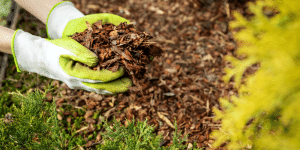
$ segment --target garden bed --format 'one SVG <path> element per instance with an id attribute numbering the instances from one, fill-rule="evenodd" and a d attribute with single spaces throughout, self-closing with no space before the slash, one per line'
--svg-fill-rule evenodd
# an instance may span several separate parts
<path id="1" fill-rule="evenodd" d="M 142 121 L 147 119 L 150 125 L 155 127 L 155 133 L 163 135 L 164 140 L 161 145 L 170 145 L 174 128 L 175 118 L 179 129 L 184 135 L 188 134 L 188 146 L 195 143 L 199 148 L 204 147 L 209 149 L 214 140 L 209 135 L 212 130 L 218 130 L 221 122 L 213 120 L 214 116 L 212 112 L 213 107 L 220 109 L 218 99 L 221 97 L 227 97 L 237 93 L 232 82 L 228 84 L 223 83 L 222 78 L 224 74 L 224 68 L 231 65 L 223 59 L 227 55 L 235 55 L 235 51 L 237 46 L 233 38 L 233 32 L 228 30 L 228 23 L 232 19 L 232 11 L 236 10 L 245 15 L 249 15 L 246 10 L 246 1 L 205 1 L 192 0 L 182 1 L 163 1 L 145 0 L 133 2 L 129 0 L 116 1 L 102 0 L 104 1 L 90 0 L 83 1 L 77 0 L 71 0 L 79 10 L 86 15 L 98 13 L 112 13 L 118 15 L 127 19 L 135 25 L 139 31 L 144 31 L 154 37 L 153 40 L 162 46 L 164 52 L 162 56 L 154 59 L 150 64 L 145 66 L 145 77 L 138 81 L 142 88 L 143 93 L 137 92 L 128 92 L 114 96 L 105 96 L 82 90 L 71 90 L 66 85 L 58 81 L 54 81 L 55 91 L 47 94 L 47 101 L 51 102 L 52 97 L 57 101 L 57 109 L 61 110 L 58 117 L 62 123 L 67 123 L 74 124 L 74 118 L 83 117 L 81 127 L 76 129 L 87 141 L 86 147 L 90 147 L 97 142 L 97 138 L 90 141 L 87 137 L 93 134 L 93 131 L 99 132 L 104 130 L 98 130 L 92 127 L 103 119 L 111 119 L 114 117 L 124 125 L 129 125 L 126 119 L 131 120 L 134 118 Z M 45 26 L 27 12 L 23 12 L 17 27 L 36 35 L 45 36 Z M 37 82 L 38 83 L 34 88 L 43 89 L 45 83 Z M 253 73 L 254 67 L 248 70 L 247 74 Z M 82 115 L 79 111 L 84 110 Z M 16 72 L 15 68 L 10 69 Z M 20 85 L 19 82 L 18 87 L 26 85 Z M 26 79 L 26 76 L 20 78 Z M 35 25 L 31 24 L 36 21 Z"/>

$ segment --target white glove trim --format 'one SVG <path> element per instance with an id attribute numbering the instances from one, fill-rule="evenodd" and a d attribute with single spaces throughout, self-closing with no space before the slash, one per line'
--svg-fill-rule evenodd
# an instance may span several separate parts
<path id="1" fill-rule="evenodd" d="M 85 15 L 78 10 L 74 5 L 73 3 L 68 1 L 64 1 L 64 2 L 57 3 L 51 10 L 49 13 L 47 20 L 46 27 L 48 38 L 53 39 L 63 38 L 62 37 L 62 35 L 64 30 L 66 26 L 69 21 L 74 19 L 84 17 Z"/>

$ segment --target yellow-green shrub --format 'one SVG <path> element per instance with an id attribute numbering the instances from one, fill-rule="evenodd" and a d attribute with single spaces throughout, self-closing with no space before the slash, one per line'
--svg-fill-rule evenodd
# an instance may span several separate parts
<path id="1" fill-rule="evenodd" d="M 214 144 L 215 148 L 224 142 L 228 142 L 226 146 L 230 149 L 254 148 L 252 149 L 300 149 L 300 107 L 300 68 L 300 2 L 296 0 L 266 0 L 264 1 L 258 1 L 254 3 L 249 3 L 249 8 L 255 15 L 249 20 L 245 19 L 242 15 L 235 13 L 235 21 L 230 23 L 230 28 L 238 28 L 242 27 L 242 30 L 235 34 L 235 39 L 243 44 L 237 49 L 237 54 L 245 54 L 246 58 L 242 60 L 232 57 L 226 57 L 232 64 L 234 68 L 226 68 L 226 76 L 223 78 L 226 83 L 234 76 L 234 80 L 239 91 L 239 96 L 231 96 L 232 104 L 226 99 L 221 98 L 220 102 L 223 109 L 222 111 L 215 109 L 216 119 L 222 119 L 222 128 L 213 132 L 212 137 L 217 138 Z M 246 77 L 245 84 L 241 84 L 241 80 L 244 72 L 247 68 L 258 62 L 260 63 L 260 68 L 252 75 Z M 265 7 L 269 9 L 276 8 L 280 13 L 270 18 L 269 18 L 262 12 Z M 255 120 L 249 125 L 246 123 L 253 118 Z"/>

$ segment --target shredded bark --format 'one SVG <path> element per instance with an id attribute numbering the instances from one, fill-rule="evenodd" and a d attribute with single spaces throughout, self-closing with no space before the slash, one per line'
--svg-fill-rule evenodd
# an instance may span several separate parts
<path id="1" fill-rule="evenodd" d="M 91 69 L 96 70 L 107 69 L 116 72 L 120 66 L 124 68 L 126 72 L 125 76 L 129 76 L 133 81 L 133 84 L 137 87 L 129 87 L 130 90 L 135 91 L 141 91 L 142 89 L 138 81 L 136 80 L 142 79 L 145 74 L 146 65 L 150 63 L 150 57 L 157 57 L 161 56 L 162 52 L 162 48 L 155 43 L 157 42 L 150 42 L 148 41 L 154 37 L 144 32 L 137 31 L 133 24 L 128 24 L 125 22 L 121 23 L 117 26 L 110 23 L 102 24 L 101 20 L 92 25 L 88 22 L 86 22 L 87 28 L 86 30 L 80 33 L 77 32 L 70 37 L 78 42 L 93 52 L 98 56 L 99 60 L 99 64 L 94 67 L 89 67 Z M 85 63 L 81 65 L 88 67 Z"/>

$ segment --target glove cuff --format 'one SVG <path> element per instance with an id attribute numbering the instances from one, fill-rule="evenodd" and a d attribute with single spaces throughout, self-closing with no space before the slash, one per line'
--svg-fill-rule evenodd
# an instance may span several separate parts
<path id="1" fill-rule="evenodd" d="M 42 58 L 37 57 L 39 53 L 42 53 L 41 47 L 45 47 L 44 42 L 43 44 L 43 39 L 37 36 L 31 34 L 20 29 L 19 29 L 14 33 L 11 44 L 12 43 L 11 48 L 12 46 L 12 52 L 16 66 L 18 72 L 24 71 L 33 72 L 34 69 L 38 67 L 35 67 L 40 64 L 41 60 L 45 60 Z"/>
<path id="2" fill-rule="evenodd" d="M 16 35 L 19 30 L 22 30 L 20 29 L 19 29 L 15 31 L 12 38 L 11 45 L 12 54 L 14 59 L 15 67 L 16 65 L 17 72 L 20 72 L 18 73 L 22 72 L 19 67 L 15 53 L 14 44 L 14 40 Z"/>
<path id="3" fill-rule="evenodd" d="M 69 21 L 74 19 L 84 17 L 85 15 L 78 10 L 71 1 L 64 1 L 59 3 L 58 3 L 54 6 L 53 7 L 49 13 L 47 20 L 46 26 L 47 34 L 49 39 L 55 39 L 62 38 L 62 34 L 65 28 L 65 27 Z"/>

